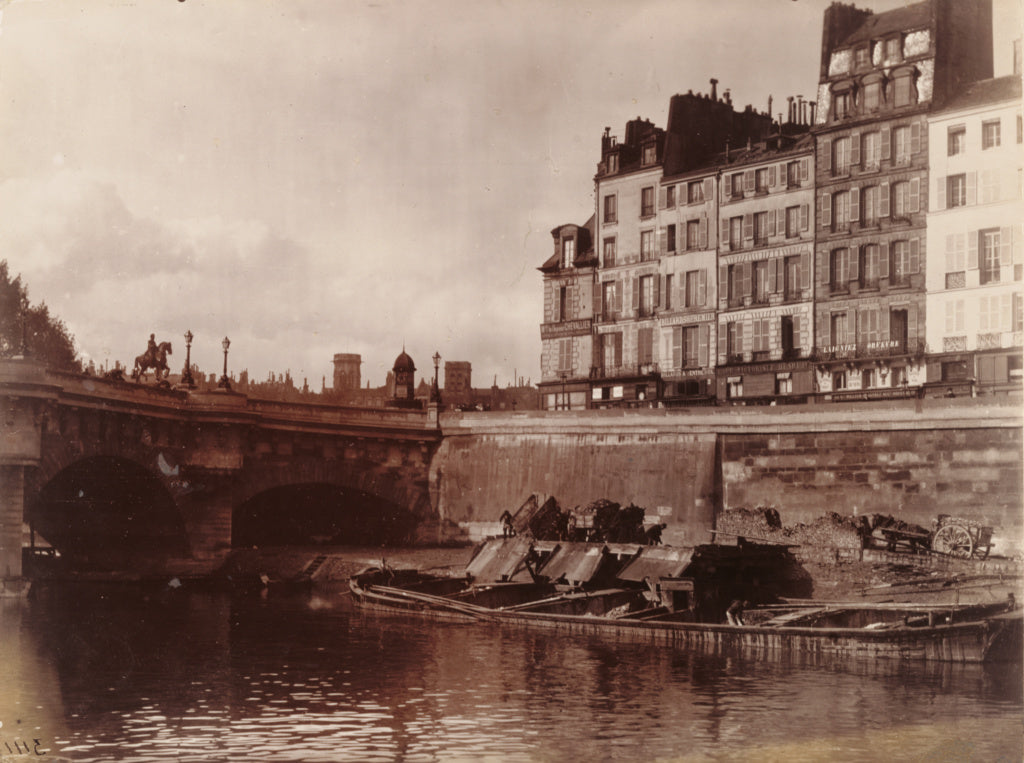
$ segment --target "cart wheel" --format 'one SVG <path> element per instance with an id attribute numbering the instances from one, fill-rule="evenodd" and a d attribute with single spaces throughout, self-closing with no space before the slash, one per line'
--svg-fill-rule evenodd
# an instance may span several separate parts
<path id="1" fill-rule="evenodd" d="M 945 525 L 936 532 L 932 542 L 933 550 L 952 556 L 962 558 L 969 558 L 973 551 L 973 541 L 967 529 L 959 525 Z"/>

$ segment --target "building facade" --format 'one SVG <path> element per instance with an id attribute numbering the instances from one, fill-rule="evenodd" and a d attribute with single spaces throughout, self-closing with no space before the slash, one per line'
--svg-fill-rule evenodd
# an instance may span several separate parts
<path id="1" fill-rule="evenodd" d="M 1020 73 L 1009 76 L 976 82 L 929 118 L 929 157 L 932 191 L 928 215 L 927 311 L 929 316 L 927 337 L 929 347 L 928 382 L 948 388 L 952 395 L 964 391 L 982 393 L 1020 386 L 1024 337 L 1024 309 L 1021 286 L 1024 273 L 1024 224 L 1021 86 Z"/>
<path id="2" fill-rule="evenodd" d="M 926 305 L 925 264 L 927 260 L 926 216 L 929 200 L 927 112 L 941 105 L 966 82 L 991 76 L 991 7 L 986 0 L 929 0 L 879 14 L 836 3 L 825 11 L 815 132 L 818 218 L 815 254 L 817 343 L 815 350 L 817 390 L 838 399 L 916 394 L 926 381 Z"/>

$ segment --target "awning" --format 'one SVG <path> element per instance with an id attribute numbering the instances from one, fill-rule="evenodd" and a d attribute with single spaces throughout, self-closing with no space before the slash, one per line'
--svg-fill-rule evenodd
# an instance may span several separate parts
<path id="1" fill-rule="evenodd" d="M 641 582 L 648 577 L 656 581 L 661 577 L 672 578 L 682 576 L 689 565 L 694 553 L 693 548 L 655 546 L 644 547 L 639 555 L 625 566 L 619 573 L 617 578 L 624 581 Z"/>

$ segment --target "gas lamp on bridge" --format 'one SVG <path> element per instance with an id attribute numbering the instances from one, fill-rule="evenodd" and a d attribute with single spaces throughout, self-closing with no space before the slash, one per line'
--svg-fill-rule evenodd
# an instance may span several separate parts
<path id="1" fill-rule="evenodd" d="M 191 331 L 188 329 L 184 335 L 186 346 L 186 360 L 181 379 L 181 384 L 185 386 L 189 389 L 194 389 L 196 385 L 192 374 L 190 360 L 190 350 L 192 341 L 194 337 Z"/>
<path id="2" fill-rule="evenodd" d="M 440 353 L 435 351 L 435 353 L 432 358 L 434 365 L 435 372 L 431 392 L 431 402 L 439 404 L 441 403 L 441 395 L 439 387 L 439 382 L 438 371 L 441 358 Z"/>
<path id="3" fill-rule="evenodd" d="M 231 385 L 228 376 L 227 364 L 228 352 L 230 345 L 230 341 L 228 337 L 225 337 L 222 342 L 222 346 L 224 355 L 224 360 L 223 373 L 218 385 L 218 387 L 227 390 L 231 390 Z"/>

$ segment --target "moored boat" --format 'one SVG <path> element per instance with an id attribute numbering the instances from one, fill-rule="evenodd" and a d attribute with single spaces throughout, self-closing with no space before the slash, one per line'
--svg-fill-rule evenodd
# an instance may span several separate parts
<path id="1" fill-rule="evenodd" d="M 490 540 L 479 546 L 463 576 L 438 575 L 416 570 L 394 570 L 385 566 L 369 568 L 350 578 L 353 601 L 365 608 L 407 612 L 434 618 L 538 628 L 719 652 L 954 662 L 958 663 L 1019 662 L 1022 657 L 1022 612 L 1012 600 L 980 605 L 882 604 L 786 599 L 785 593 L 801 580 L 787 571 L 787 550 L 753 543 L 736 546 L 703 545 L 692 548 L 561 542 L 538 543 L 522 538 Z M 741 619 L 727 622 L 726 611 L 740 604 L 745 605 Z"/>

